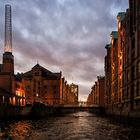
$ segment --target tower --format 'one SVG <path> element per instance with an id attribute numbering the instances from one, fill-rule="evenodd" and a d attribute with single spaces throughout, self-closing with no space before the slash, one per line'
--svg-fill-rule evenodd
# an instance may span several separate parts
<path id="1" fill-rule="evenodd" d="M 4 46 L 3 61 L 3 67 L 2 71 L 4 72 L 8 72 L 9 73 L 14 74 L 14 56 L 12 54 L 12 22 L 11 9 L 11 5 L 7 4 L 6 6 L 5 4 L 5 39 Z"/>

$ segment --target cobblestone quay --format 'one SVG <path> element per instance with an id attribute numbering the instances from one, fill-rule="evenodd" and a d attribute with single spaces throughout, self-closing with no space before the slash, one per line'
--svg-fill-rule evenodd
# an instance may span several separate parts
<path id="1" fill-rule="evenodd" d="M 110 120 L 106 118 L 100 117 L 90 113 L 86 112 L 77 112 L 75 113 L 67 114 L 64 116 L 55 117 L 51 117 L 43 119 L 22 120 L 15 120 L 1 121 L 0 124 L 0 139 L 3 140 L 136 140 L 140 139 L 140 128 L 132 126 L 120 124 L 113 122 Z"/>

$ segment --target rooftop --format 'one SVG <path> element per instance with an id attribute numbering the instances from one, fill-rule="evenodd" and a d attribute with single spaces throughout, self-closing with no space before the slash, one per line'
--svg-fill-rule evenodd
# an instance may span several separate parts
<path id="1" fill-rule="evenodd" d="M 121 21 L 125 18 L 126 12 L 119 12 L 117 16 L 118 19 L 119 17 Z"/>
<path id="2" fill-rule="evenodd" d="M 111 48 L 111 44 L 106 44 L 105 48 L 107 48 L 105 49 Z"/>
<path id="3" fill-rule="evenodd" d="M 111 37 L 115 39 L 118 39 L 118 31 L 112 31 L 111 33 Z"/>
<path id="4" fill-rule="evenodd" d="M 33 66 L 32 70 L 28 71 L 24 73 L 19 74 L 21 77 L 32 78 L 33 74 L 32 71 L 35 69 L 39 70 L 40 72 L 41 70 L 42 75 L 41 76 L 47 79 L 56 80 L 56 79 L 60 79 L 61 77 L 61 72 L 57 73 L 54 73 L 46 69 L 38 64 L 34 65 L 36 66 Z"/>

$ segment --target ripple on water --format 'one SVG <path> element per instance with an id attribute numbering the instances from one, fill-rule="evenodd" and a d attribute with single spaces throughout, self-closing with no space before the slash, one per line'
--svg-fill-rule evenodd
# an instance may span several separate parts
<path id="1" fill-rule="evenodd" d="M 108 119 L 100 117 L 97 117 L 96 115 L 85 112 L 77 112 L 79 113 L 75 113 L 67 115 L 63 117 L 50 118 L 39 120 L 34 120 L 12 121 L 0 123 L 0 139 L 7 140 L 136 140 L 140 139 L 140 128 L 136 128 L 128 126 L 118 125 L 120 124 L 111 123 Z"/>

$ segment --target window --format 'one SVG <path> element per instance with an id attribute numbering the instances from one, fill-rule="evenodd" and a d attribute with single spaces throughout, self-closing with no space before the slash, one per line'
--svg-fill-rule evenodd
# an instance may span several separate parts
<path id="1" fill-rule="evenodd" d="M 44 89 L 47 89 L 47 87 L 48 86 L 44 85 Z"/>
<path id="2" fill-rule="evenodd" d="M 139 106 L 140 100 L 136 100 L 136 106 Z"/>
<path id="3" fill-rule="evenodd" d="M 39 72 L 35 72 L 35 76 L 39 76 Z"/>
<path id="4" fill-rule="evenodd" d="M 127 71 L 127 83 L 129 80 L 129 71 Z"/>
<path id="5" fill-rule="evenodd" d="M 138 74 L 140 74 L 140 60 L 137 65 L 139 66 L 137 66 L 138 68 Z"/>
<path id="6" fill-rule="evenodd" d="M 135 38 L 133 38 L 132 41 L 131 48 L 134 48 L 135 46 Z"/>
<path id="7" fill-rule="evenodd" d="M 56 94 L 56 86 L 53 86 L 54 94 Z"/>
<path id="8" fill-rule="evenodd" d="M 28 86 L 27 85 L 26 90 L 30 90 L 30 86 Z"/>
<path id="9" fill-rule="evenodd" d="M 137 80 L 136 92 L 136 96 L 140 95 L 140 82 L 138 81 Z"/>
<path id="10" fill-rule="evenodd" d="M 129 87 L 127 87 L 126 99 L 127 98 L 129 97 Z"/>
<path id="11" fill-rule="evenodd" d="M 135 70 L 134 66 L 132 66 L 131 73 L 131 80 L 134 80 Z"/>

